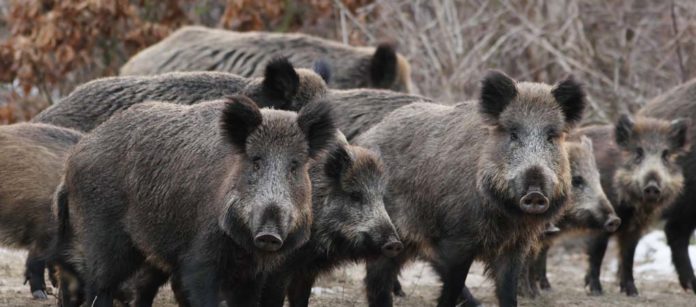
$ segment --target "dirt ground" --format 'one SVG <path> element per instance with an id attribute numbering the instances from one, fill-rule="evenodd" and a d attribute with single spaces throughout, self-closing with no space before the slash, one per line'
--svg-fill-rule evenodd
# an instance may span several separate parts
<path id="1" fill-rule="evenodd" d="M 549 261 L 549 277 L 554 287 L 552 291 L 543 293 L 541 298 L 534 300 L 521 298 L 521 306 L 589 306 L 696 306 L 696 295 L 683 291 L 678 284 L 675 273 L 661 274 L 653 272 L 641 272 L 636 274 L 637 285 L 640 292 L 640 298 L 631 298 L 619 293 L 618 286 L 612 268 L 616 262 L 606 258 L 602 279 L 606 295 L 599 297 L 589 297 L 582 286 L 587 260 L 582 252 L 557 247 L 552 249 Z M 351 265 L 321 279 L 313 290 L 311 306 L 327 307 L 366 306 L 362 287 L 363 267 L 358 265 Z M 23 285 L 23 267 L 25 252 L 0 250 L 0 306 L 56 306 L 55 296 L 47 301 L 40 302 L 30 299 L 28 286 Z M 402 274 L 401 279 L 407 294 L 406 298 L 396 298 L 395 306 L 434 306 L 439 290 L 439 281 L 427 264 L 417 262 L 408 266 Z M 486 306 L 495 306 L 496 302 L 494 296 L 492 283 L 483 276 L 483 270 L 481 264 L 475 264 L 467 281 L 472 293 Z M 176 306 L 171 293 L 167 287 L 158 296 L 156 306 Z M 612 245 L 607 256 L 616 254 Z M 637 262 L 635 267 L 640 267 L 641 263 Z"/>

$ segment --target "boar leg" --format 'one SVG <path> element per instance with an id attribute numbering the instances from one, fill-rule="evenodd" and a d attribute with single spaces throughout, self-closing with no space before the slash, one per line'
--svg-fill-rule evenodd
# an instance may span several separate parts
<path id="1" fill-rule="evenodd" d="M 495 275 L 496 295 L 500 306 L 517 306 L 517 292 L 518 278 L 520 273 L 520 269 L 524 256 L 520 255 L 521 248 L 514 248 L 512 249 L 501 253 L 494 262 L 492 266 Z"/>
<path id="2" fill-rule="evenodd" d="M 184 290 L 188 295 L 189 302 L 196 302 L 196 306 L 217 307 L 219 304 L 218 292 L 219 288 L 218 271 L 213 264 L 214 261 L 203 262 L 199 260 L 195 261 L 187 262 L 183 264 L 182 269 L 181 284 Z"/>
<path id="3" fill-rule="evenodd" d="M 532 281 L 534 282 L 538 282 L 541 289 L 544 290 L 550 290 L 551 286 L 547 276 L 547 262 L 548 252 L 550 245 L 545 242 L 542 248 L 535 260 L 533 266 L 533 270 L 534 277 Z"/>
<path id="4" fill-rule="evenodd" d="M 523 297 L 534 298 L 538 295 L 538 289 L 536 285 L 534 273 L 534 261 L 538 255 L 532 253 L 526 257 L 521 267 L 518 283 L 518 291 L 519 295 Z"/>
<path id="5" fill-rule="evenodd" d="M 25 275 L 26 279 L 25 283 L 29 282 L 31 292 L 34 299 L 43 300 L 48 299 L 44 277 L 46 265 L 46 261 L 39 254 L 36 248 L 32 247 L 29 251 L 26 262 L 26 270 Z"/>
<path id="6" fill-rule="evenodd" d="M 406 294 L 403 290 L 402 286 L 400 282 L 397 277 L 394 283 L 393 292 L 394 295 L 398 297 L 405 297 L 406 295 Z"/>
<path id="7" fill-rule="evenodd" d="M 393 299 L 392 295 L 393 285 L 406 259 L 403 252 L 399 256 L 392 258 L 382 256 L 375 260 L 368 261 L 366 267 L 367 273 L 365 279 L 367 298 L 370 307 L 388 307 L 393 306 Z"/>
<path id="8" fill-rule="evenodd" d="M 235 278 L 235 280 L 225 280 L 222 287 L 222 291 L 228 306 L 230 307 L 234 306 L 247 307 L 256 307 L 260 299 L 261 291 L 265 280 L 262 276 L 249 276 L 239 279 Z"/>
<path id="9" fill-rule="evenodd" d="M 607 247 L 610 236 L 608 233 L 599 233 L 601 234 L 594 235 L 590 237 L 588 244 L 589 266 L 588 271 L 585 277 L 585 285 L 590 287 L 590 295 L 596 296 L 598 295 L 602 295 L 602 288 L 599 277 L 600 277 L 601 266 Z"/>
<path id="10" fill-rule="evenodd" d="M 625 293 L 629 296 L 638 296 L 638 292 L 634 281 L 633 270 L 633 266 L 636 247 L 640 239 L 641 235 L 639 231 L 627 231 L 619 233 L 619 238 L 620 255 L 621 257 L 619 270 L 620 286 L 621 292 Z"/>
<path id="11" fill-rule="evenodd" d="M 439 254 L 436 260 L 432 265 L 440 277 L 443 283 L 438 303 L 438 307 L 455 306 L 462 294 L 462 291 L 465 287 L 465 282 L 471 265 L 474 259 L 473 253 L 469 252 L 462 252 L 458 242 L 443 240 L 438 246 L 438 250 Z"/>
<path id="12" fill-rule="evenodd" d="M 134 305 L 138 307 L 147 307 L 152 306 L 158 291 L 161 286 L 166 283 L 169 278 L 170 274 L 150 265 L 144 265 L 142 269 L 137 274 L 134 282 L 135 300 Z"/>
<path id="13" fill-rule="evenodd" d="M 679 277 L 680 285 L 686 290 L 692 290 L 696 295 L 696 279 L 689 255 L 688 250 L 689 242 L 690 238 L 696 227 L 696 224 L 690 224 L 694 221 L 681 221 L 670 217 L 667 222 L 665 229 L 666 237 L 672 253 L 672 260 Z"/>
<path id="14" fill-rule="evenodd" d="M 175 299 L 179 307 L 187 307 L 191 306 L 188 297 L 187 297 L 182 284 L 182 280 L 180 272 L 175 271 L 172 275 L 170 280 L 172 292 L 174 293 Z"/>
<path id="15" fill-rule="evenodd" d="M 309 304 L 309 300 L 311 293 L 311 289 L 317 277 L 318 273 L 313 271 L 311 272 L 305 272 L 294 274 L 294 275 L 288 287 L 288 295 L 289 305 L 292 307 L 307 307 Z"/>
<path id="16" fill-rule="evenodd" d="M 471 293 L 467 286 L 465 285 L 462 290 L 461 299 L 458 304 L 457 306 L 466 307 L 474 307 L 481 306 L 481 304 L 474 297 Z"/>
<path id="17" fill-rule="evenodd" d="M 103 226 L 97 231 L 86 232 L 84 237 L 86 273 L 85 285 L 87 286 L 87 303 L 94 307 L 112 306 L 114 297 L 121 290 L 120 286 L 140 268 L 144 260 L 142 254 L 136 249 L 129 235 L 112 221 L 94 219 L 94 223 Z"/>
<path id="18" fill-rule="evenodd" d="M 289 273 L 284 270 L 283 271 L 271 274 L 266 278 L 262 290 L 260 307 L 281 307 L 283 306 L 286 293 L 288 290 L 289 279 L 290 279 Z"/>

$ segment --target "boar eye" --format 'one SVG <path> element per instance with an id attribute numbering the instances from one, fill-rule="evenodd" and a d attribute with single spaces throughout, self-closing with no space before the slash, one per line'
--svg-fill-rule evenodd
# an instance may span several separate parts
<path id="1" fill-rule="evenodd" d="M 510 140 L 513 141 L 517 141 L 519 138 L 517 130 L 511 130 L 510 133 Z"/>
<path id="2" fill-rule="evenodd" d="M 350 192 L 350 197 L 353 202 L 356 202 L 361 203 L 363 199 L 363 197 L 361 193 L 359 192 L 352 192 L 351 194 Z"/>
<path id="3" fill-rule="evenodd" d="M 643 148 L 639 147 L 635 150 L 636 160 L 641 161 L 644 155 L 644 151 Z"/>
<path id="4" fill-rule="evenodd" d="M 252 158 L 252 162 L 254 171 L 259 171 L 261 167 L 261 163 L 262 161 L 261 157 L 260 157 L 257 156 Z"/>
<path id="5" fill-rule="evenodd" d="M 669 150 L 664 150 L 662 154 L 662 158 L 666 163 L 669 159 L 669 157 L 670 153 Z"/>
<path id="6" fill-rule="evenodd" d="M 290 171 L 294 174 L 296 173 L 299 168 L 300 163 L 296 160 L 292 160 L 290 164 Z"/>
<path id="7" fill-rule="evenodd" d="M 583 186 L 585 182 L 584 178 L 580 176 L 573 176 L 572 179 L 572 186 L 577 188 Z"/>

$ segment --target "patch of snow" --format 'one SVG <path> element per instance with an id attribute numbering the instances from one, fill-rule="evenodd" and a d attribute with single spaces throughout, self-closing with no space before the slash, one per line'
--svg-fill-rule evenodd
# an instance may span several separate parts
<path id="1" fill-rule="evenodd" d="M 645 235 L 640 241 L 636 249 L 635 257 L 634 272 L 637 275 L 641 275 L 641 278 L 651 279 L 658 276 L 662 277 L 669 276 L 675 276 L 676 273 L 672 264 L 671 257 L 671 251 L 666 242 L 665 233 L 661 230 L 655 230 Z M 696 266 L 696 246 L 690 244 L 689 249 L 689 254 L 693 265 Z M 609 265 L 609 269 L 614 272 L 618 272 L 618 258 L 613 258 Z"/>
<path id="2" fill-rule="evenodd" d="M 317 287 L 313 287 L 311 290 L 312 295 L 332 294 L 336 293 L 336 290 L 329 288 Z"/>

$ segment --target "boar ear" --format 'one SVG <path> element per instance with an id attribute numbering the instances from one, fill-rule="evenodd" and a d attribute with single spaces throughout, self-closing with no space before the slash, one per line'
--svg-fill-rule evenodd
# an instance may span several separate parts
<path id="1" fill-rule="evenodd" d="M 247 97 L 239 95 L 240 96 L 232 96 L 228 97 L 222 114 L 221 123 L 221 128 L 222 134 L 226 137 L 228 141 L 242 151 L 245 150 L 246 141 L 248 137 L 262 122 L 262 115 L 256 103 Z"/>
<path id="2" fill-rule="evenodd" d="M 685 148 L 688 144 L 688 130 L 691 123 L 691 119 L 676 119 L 671 122 L 670 133 L 670 143 L 673 150 L 681 150 Z"/>
<path id="3" fill-rule="evenodd" d="M 389 88 L 395 82 L 397 75 L 397 55 L 393 47 L 388 44 L 380 44 L 372 57 L 370 64 L 370 76 L 373 87 L 380 88 Z"/>
<path id="4" fill-rule="evenodd" d="M 552 94 L 561 107 L 567 124 L 573 126 L 579 123 L 582 119 L 586 103 L 585 98 L 585 94 L 581 84 L 575 80 L 571 75 L 564 80 L 558 83 L 552 90 Z"/>
<path id="5" fill-rule="evenodd" d="M 327 84 L 329 84 L 331 77 L 331 69 L 329 64 L 326 60 L 322 59 L 318 60 L 313 63 L 313 71 L 317 73 L 324 81 Z"/>
<path id="6" fill-rule="evenodd" d="M 286 104 L 294 97 L 298 90 L 300 85 L 300 78 L 293 66 L 286 58 L 276 58 L 269 62 L 266 67 L 262 84 L 263 90 L 272 99 L 281 101 Z"/>
<path id="7" fill-rule="evenodd" d="M 630 115 L 626 114 L 622 114 L 619 119 L 615 126 L 615 140 L 618 145 L 622 147 L 627 147 L 629 143 L 633 133 L 634 122 Z"/>
<path id="8" fill-rule="evenodd" d="M 500 115 L 508 105 L 517 95 L 517 89 L 514 81 L 504 73 L 496 70 L 494 70 L 487 73 L 483 80 L 482 79 L 479 107 L 480 114 L 491 123 L 497 122 Z"/>
<path id="9" fill-rule="evenodd" d="M 307 139 L 309 147 L 309 155 L 313 157 L 333 143 L 336 137 L 336 128 L 333 118 L 331 105 L 326 102 L 320 101 L 307 104 L 300 111 L 297 120 L 297 122 Z"/>
<path id="10" fill-rule="evenodd" d="M 325 164 L 325 172 L 328 177 L 337 181 L 340 182 L 342 176 L 352 165 L 353 161 L 350 155 L 347 150 L 346 146 L 342 145 L 337 145 L 330 151 L 327 157 Z"/>
<path id="11" fill-rule="evenodd" d="M 583 134 L 580 138 L 581 143 L 584 148 L 590 152 L 593 152 L 593 144 L 592 140 L 588 137 L 584 135 Z"/>

